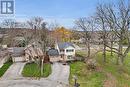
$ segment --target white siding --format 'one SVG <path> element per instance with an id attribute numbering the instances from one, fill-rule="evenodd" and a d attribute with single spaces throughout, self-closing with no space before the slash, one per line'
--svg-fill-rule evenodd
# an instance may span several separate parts
<path id="1" fill-rule="evenodd" d="M 65 49 L 65 53 L 66 56 L 70 55 L 75 56 L 75 48 L 74 48 L 70 46 Z M 68 50 L 73 50 L 73 52 L 66 52 Z"/>
<path id="2" fill-rule="evenodd" d="M 56 48 L 60 54 L 60 50 L 57 43 L 55 46 L 55 50 Z"/>

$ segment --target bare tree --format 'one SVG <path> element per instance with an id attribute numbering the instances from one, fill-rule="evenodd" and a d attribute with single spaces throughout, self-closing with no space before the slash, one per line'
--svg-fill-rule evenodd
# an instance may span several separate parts
<path id="1" fill-rule="evenodd" d="M 47 28 L 48 28 L 50 32 L 49 33 L 49 39 L 48 37 L 49 41 L 49 45 L 52 46 L 54 45 L 57 40 L 54 36 L 54 34 L 53 34 L 55 30 L 59 28 L 59 24 L 55 21 L 53 22 L 49 24 L 48 24 Z"/>
<path id="2" fill-rule="evenodd" d="M 15 26 L 16 21 L 13 19 L 5 19 L 4 21 L 3 19 L 2 25 L 6 28 L 14 28 Z"/>
<path id="3" fill-rule="evenodd" d="M 34 42 L 38 43 L 37 42 L 41 45 L 40 46 L 41 50 L 42 48 L 43 53 L 46 54 L 46 49 L 48 41 L 48 31 L 46 27 L 46 21 L 45 23 L 42 17 L 34 17 L 32 18 L 28 21 L 27 22 L 29 26 L 33 29 L 35 29 L 35 32 L 33 38 L 34 38 Z M 44 70 L 43 66 L 43 62 L 45 55 L 42 56 L 41 58 L 41 56 L 37 58 L 39 59 L 36 60 L 39 67 L 40 67 L 41 75 L 43 75 L 43 68 Z"/>
<path id="4" fill-rule="evenodd" d="M 113 56 L 113 49 L 112 49 L 114 44 L 116 43 L 116 39 L 118 39 L 114 33 L 111 27 L 110 29 L 110 33 L 109 31 L 108 39 L 110 42 L 110 44 L 111 56 Z"/>
<path id="5" fill-rule="evenodd" d="M 99 5 L 97 8 L 96 17 L 97 15 L 96 20 L 96 22 L 100 32 L 100 36 L 102 40 L 103 46 L 103 61 L 106 62 L 106 45 L 108 42 L 109 29 L 104 18 L 104 14 L 103 16 L 102 12 L 104 9 L 102 5 Z"/>
<path id="6" fill-rule="evenodd" d="M 90 42 L 92 38 L 91 39 L 92 30 L 93 32 L 93 28 L 94 24 L 93 26 L 93 20 L 90 19 L 89 21 L 87 18 L 80 18 L 80 19 L 76 21 L 76 25 L 81 29 L 84 31 L 85 44 L 86 44 L 88 50 L 87 53 L 88 57 L 87 55 L 88 59 L 90 56 Z"/>
<path id="7" fill-rule="evenodd" d="M 107 25 L 108 23 L 109 28 L 113 31 L 116 36 L 117 38 L 118 36 L 118 43 L 117 41 L 118 47 L 119 48 L 113 48 L 110 46 L 106 44 L 107 47 L 114 50 L 113 51 L 113 52 L 118 54 L 117 65 L 118 63 L 122 65 L 124 61 L 125 56 L 126 56 L 130 49 L 130 37 L 129 33 L 130 21 L 130 0 L 128 0 L 127 4 L 126 5 L 124 0 L 120 0 L 120 3 L 119 1 L 118 7 L 115 8 L 113 5 L 102 5 L 102 8 L 99 8 L 99 10 L 103 17 L 103 21 L 104 20 Z M 123 48 L 123 43 L 122 43 L 125 38 L 128 42 L 128 45 L 126 50 L 125 48 L 123 52 Z M 106 50 L 109 51 L 111 50 Z"/>
<path id="8" fill-rule="evenodd" d="M 27 20 L 27 24 L 31 27 L 29 28 L 33 29 L 37 28 L 35 29 L 40 29 L 41 27 L 42 22 L 43 24 L 43 18 L 41 17 L 32 17 L 28 22 Z"/>

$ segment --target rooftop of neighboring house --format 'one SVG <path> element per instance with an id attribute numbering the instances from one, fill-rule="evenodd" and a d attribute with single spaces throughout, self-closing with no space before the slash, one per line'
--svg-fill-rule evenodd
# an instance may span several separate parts
<path id="1" fill-rule="evenodd" d="M 24 47 L 14 47 L 9 49 L 12 49 L 12 56 L 14 57 L 18 57 L 24 55 Z"/>
<path id="2" fill-rule="evenodd" d="M 51 48 L 53 49 L 49 49 L 48 51 L 48 55 L 51 56 L 59 56 L 59 53 L 57 49 Z"/>
<path id="3" fill-rule="evenodd" d="M 70 46 L 74 48 L 75 48 L 73 44 L 74 43 L 67 42 L 63 42 L 65 43 L 58 43 L 59 50 L 60 49 L 64 49 Z"/>

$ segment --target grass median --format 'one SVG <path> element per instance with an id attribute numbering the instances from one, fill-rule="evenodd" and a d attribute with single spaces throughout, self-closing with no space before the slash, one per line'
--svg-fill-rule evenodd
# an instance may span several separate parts
<path id="1" fill-rule="evenodd" d="M 9 61 L 5 63 L 4 64 L 0 69 L 0 77 L 2 77 L 7 70 L 13 63 L 12 61 Z"/>
<path id="2" fill-rule="evenodd" d="M 43 65 L 43 75 L 41 75 L 40 70 L 40 69 L 36 63 L 28 63 L 30 64 L 26 64 L 24 67 L 23 72 L 22 70 L 22 75 L 25 77 L 48 77 L 51 73 L 52 72 L 51 68 L 51 64 L 49 63 Z"/>

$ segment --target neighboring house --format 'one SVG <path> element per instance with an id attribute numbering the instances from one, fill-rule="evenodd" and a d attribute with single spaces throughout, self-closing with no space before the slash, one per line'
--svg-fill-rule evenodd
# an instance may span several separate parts
<path id="1" fill-rule="evenodd" d="M 69 61 L 74 60 L 75 54 L 75 48 L 73 44 L 68 42 L 64 42 L 66 43 L 57 43 L 55 47 L 55 49 L 57 49 L 61 58 L 65 61 Z"/>
<path id="2" fill-rule="evenodd" d="M 38 45 L 34 43 L 29 45 L 24 49 L 25 55 L 26 62 L 27 61 L 34 61 L 38 58 L 40 57 L 40 58 L 44 59 L 44 58 L 46 54 L 44 53 L 43 52 L 39 46 L 38 48 Z"/>
<path id="3" fill-rule="evenodd" d="M 11 54 L 13 62 L 18 62 L 25 61 L 24 54 L 24 47 L 11 47 L 13 48 L 8 48 L 8 50 Z"/>
<path id="4" fill-rule="evenodd" d="M 0 69 L 2 67 L 4 63 L 8 61 L 10 57 L 9 58 L 9 54 L 8 50 L 1 50 L 0 48 Z"/>
<path id="5" fill-rule="evenodd" d="M 76 43 L 84 43 L 85 42 L 85 38 L 81 38 L 77 40 L 71 40 L 71 42 Z"/>

